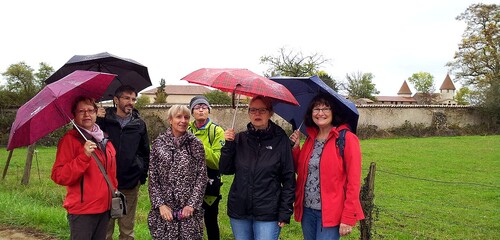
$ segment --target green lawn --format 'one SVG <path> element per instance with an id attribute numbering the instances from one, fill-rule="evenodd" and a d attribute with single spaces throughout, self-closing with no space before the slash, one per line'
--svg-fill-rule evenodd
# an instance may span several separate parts
<path id="1" fill-rule="evenodd" d="M 500 239 L 500 136 L 469 136 L 465 137 L 443 137 L 400 139 L 373 139 L 361 141 L 363 156 L 363 178 L 366 176 L 370 163 L 374 161 L 377 165 L 375 188 L 375 201 L 377 217 L 374 227 L 374 239 Z M 61 206 L 65 192 L 64 188 L 53 183 L 50 179 L 50 172 L 55 154 L 55 148 L 40 148 L 34 158 L 29 186 L 24 186 L 20 184 L 23 173 L 26 148 L 15 149 L 6 179 L 0 181 L 0 225 L 10 225 L 35 228 L 62 239 L 68 239 L 68 228 L 65 216 L 65 211 Z M 137 218 L 136 233 L 137 239 L 150 239 L 147 224 L 147 215 L 150 206 L 146 187 L 142 186 Z M 222 239 L 233 239 L 226 212 L 226 196 L 232 180 L 232 176 L 223 176 L 223 199 L 220 209 L 220 222 Z M 282 239 L 302 239 L 300 225 L 293 221 L 284 228 L 281 235 Z M 0 149 L 0 169 L 2 173 L 9 153 Z M 356 239 L 360 233 L 356 230 L 348 239 Z"/>

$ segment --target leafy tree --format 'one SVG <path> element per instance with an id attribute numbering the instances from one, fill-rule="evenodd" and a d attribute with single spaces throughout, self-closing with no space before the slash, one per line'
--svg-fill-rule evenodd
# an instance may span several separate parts
<path id="1" fill-rule="evenodd" d="M 462 87 L 462 88 L 458 90 L 455 96 L 455 101 L 456 101 L 458 105 L 469 105 L 474 103 L 475 102 L 474 97 L 476 95 L 478 95 L 472 91 L 467 87 Z"/>
<path id="2" fill-rule="evenodd" d="M 500 25 L 500 5 L 494 4 L 489 5 L 480 3 L 469 6 L 464 13 L 461 14 L 455 19 L 466 22 L 466 28 L 463 34 L 462 40 L 454 57 L 454 60 L 448 63 L 457 78 L 462 81 L 463 85 L 469 87 L 470 90 L 477 93 L 478 105 L 500 125 Z"/>
<path id="3" fill-rule="evenodd" d="M 208 99 L 209 103 L 213 104 L 230 105 L 232 102 L 232 98 L 226 93 L 219 90 L 213 90 L 215 91 L 211 91 L 204 94 L 204 96 Z"/>
<path id="4" fill-rule="evenodd" d="M 330 60 L 324 58 L 321 54 L 315 53 L 309 56 L 304 56 L 302 52 L 295 52 L 282 47 L 276 56 L 262 56 L 259 63 L 269 65 L 268 70 L 263 74 L 267 77 L 275 76 L 282 75 L 280 76 L 301 77 L 306 77 L 310 76 L 317 75 L 321 66 Z"/>
<path id="5" fill-rule="evenodd" d="M 17 94 L 23 103 L 32 97 L 40 90 L 35 83 L 35 79 L 33 74 L 34 70 L 24 62 L 18 62 L 20 63 L 10 65 L 6 71 L 2 75 L 6 78 L 7 82 L 7 90 L 11 91 Z"/>
<path id="6" fill-rule="evenodd" d="M 433 77 L 430 73 L 424 72 L 417 72 L 419 73 L 414 73 L 412 76 L 408 78 L 408 81 L 413 84 L 418 93 L 421 93 L 421 100 L 423 104 L 429 104 L 433 102 L 435 100 L 433 94 L 435 92 L 434 79 L 434 75 Z"/>
<path id="7" fill-rule="evenodd" d="M 424 72 L 417 72 L 419 73 L 414 73 L 410 78 L 409 76 L 408 81 L 413 84 L 417 92 L 430 94 L 434 92 L 435 91 L 434 80 L 434 75 L 433 77 L 430 73 Z"/>
<path id="8" fill-rule="evenodd" d="M 26 102 L 40 91 L 45 85 L 43 81 L 54 72 L 53 68 L 47 64 L 42 62 L 40 63 L 38 71 L 35 73 L 33 68 L 29 66 L 24 62 L 20 62 L 16 64 L 11 64 L 6 71 L 1 74 L 6 78 L 7 82 L 6 86 L 3 88 L 16 94 L 15 98 L 11 100 L 20 105 Z"/>
<path id="9" fill-rule="evenodd" d="M 338 92 L 339 90 L 339 85 L 336 80 L 332 78 L 329 74 L 324 71 L 319 71 L 317 75 L 324 83 L 330 87 L 335 91 Z"/>
<path id="10" fill-rule="evenodd" d="M 135 103 L 135 108 L 140 109 L 144 108 L 146 105 L 150 104 L 150 98 L 148 96 L 144 95 L 140 95 L 137 100 L 136 105 Z"/>
<path id="11" fill-rule="evenodd" d="M 372 81 L 375 76 L 371 73 L 363 73 L 358 71 L 357 73 L 346 74 L 346 78 L 347 82 L 344 87 L 347 91 L 349 95 L 353 100 L 361 98 L 367 98 L 372 100 L 376 100 L 375 95 L 380 93 L 376 88 L 374 83 Z"/>
<path id="12" fill-rule="evenodd" d="M 165 79 L 162 78 L 160 81 L 160 86 L 156 88 L 158 89 L 157 90 L 155 94 L 156 95 L 154 103 L 166 103 L 167 95 L 165 91 Z"/>
<path id="13" fill-rule="evenodd" d="M 35 78 L 35 85 L 41 90 L 45 85 L 45 80 L 54 73 L 54 68 L 51 66 L 43 62 L 41 62 L 40 64 L 39 62 L 39 67 L 38 72 L 37 72 L 34 74 Z"/>

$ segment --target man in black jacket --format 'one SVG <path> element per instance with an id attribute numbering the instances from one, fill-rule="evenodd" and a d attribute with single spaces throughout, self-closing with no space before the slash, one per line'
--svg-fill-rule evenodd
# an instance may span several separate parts
<path id="1" fill-rule="evenodd" d="M 127 201 L 127 214 L 118 220 L 120 234 L 118 239 L 134 239 L 134 228 L 135 216 L 138 198 L 139 186 L 146 182 L 147 175 L 149 164 L 149 158 L 150 150 L 147 130 L 145 122 L 140 117 L 138 111 L 134 108 L 137 98 L 137 92 L 133 87 L 126 85 L 122 85 L 116 90 L 113 100 L 116 106 L 105 109 L 99 107 L 97 122 L 101 129 L 109 135 L 109 139 L 113 144 L 116 150 L 118 189 L 125 194 Z M 111 240 L 113 233 L 116 220 L 112 219 L 109 224 L 106 239 Z"/>

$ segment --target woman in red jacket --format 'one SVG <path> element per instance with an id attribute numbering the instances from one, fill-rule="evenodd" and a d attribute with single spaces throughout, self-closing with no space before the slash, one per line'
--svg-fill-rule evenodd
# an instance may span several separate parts
<path id="1" fill-rule="evenodd" d="M 296 221 L 301 222 L 304 240 L 337 239 L 350 233 L 358 220 L 363 220 L 364 216 L 359 199 L 361 166 L 361 155 L 359 141 L 355 134 L 349 131 L 346 132 L 345 140 L 344 159 L 340 156 L 336 143 L 340 130 L 348 128 L 339 114 L 339 110 L 331 96 L 319 93 L 311 102 L 307 110 L 304 122 L 308 136 L 301 149 L 299 145 L 300 135 L 297 129 L 290 137 L 294 144 L 293 151 L 295 168 L 297 176 L 296 196 L 294 206 L 294 216 Z"/>
<path id="2" fill-rule="evenodd" d="M 89 140 L 85 141 L 77 129 L 73 129 L 67 132 L 58 143 L 56 156 L 56 160 L 53 166 L 51 177 L 54 182 L 60 185 L 66 186 L 67 194 L 62 206 L 69 212 L 67 216 L 70 228 L 71 239 L 94 240 L 105 239 L 107 227 L 110 218 L 111 192 L 103 175 L 96 162 L 92 157 L 92 152 L 96 153 L 97 157 L 104 167 L 114 188 L 117 188 L 115 150 L 111 143 L 104 140 L 104 135 L 96 123 L 96 119 L 97 107 L 93 99 L 84 97 L 78 97 L 72 107 L 72 111 L 75 117 L 74 121 L 81 131 Z"/>

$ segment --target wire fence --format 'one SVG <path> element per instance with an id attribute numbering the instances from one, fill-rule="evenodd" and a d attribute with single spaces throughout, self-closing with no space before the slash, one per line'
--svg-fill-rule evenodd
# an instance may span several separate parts
<path id="1" fill-rule="evenodd" d="M 437 201 L 433 201 L 425 198 L 419 198 L 410 193 L 408 194 L 386 194 L 382 197 L 377 193 L 382 188 L 375 186 L 374 188 L 375 196 L 375 202 L 377 202 L 377 194 L 379 199 L 388 199 L 395 200 L 389 202 L 382 200 L 381 204 L 375 203 L 376 213 L 375 219 L 382 216 L 399 221 L 404 221 L 410 219 L 425 219 L 429 216 L 442 215 L 447 215 L 446 221 L 441 221 L 440 224 L 452 228 L 463 227 L 464 229 L 481 227 L 479 223 L 463 220 L 465 213 L 472 213 L 478 216 L 486 217 L 499 216 L 500 208 L 482 208 L 477 206 L 472 203 L 464 203 L 463 199 L 469 198 L 471 196 L 462 195 L 455 197 L 447 197 L 445 195 Z M 475 182 L 459 181 L 451 181 L 429 178 L 419 177 L 376 168 L 376 179 L 391 177 L 395 177 L 405 179 L 410 181 L 427 182 L 430 184 L 428 190 L 418 192 L 424 194 L 438 194 L 442 187 L 435 184 L 466 187 L 470 189 L 471 187 L 480 191 L 492 191 L 496 193 L 500 186 Z M 403 209 L 400 203 L 409 203 L 415 207 Z M 424 212 L 431 210 L 433 213 L 428 215 Z M 498 194 L 492 194 L 497 196 Z M 500 205 L 500 201 L 497 205 Z"/>

